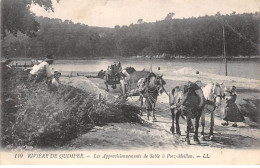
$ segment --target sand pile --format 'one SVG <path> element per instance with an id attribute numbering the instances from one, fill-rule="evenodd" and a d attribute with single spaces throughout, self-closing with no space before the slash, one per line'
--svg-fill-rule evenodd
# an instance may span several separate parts
<path id="1" fill-rule="evenodd" d="M 110 94 L 104 90 L 101 89 L 89 79 L 87 77 L 79 76 L 77 77 L 70 77 L 72 78 L 65 77 L 61 77 L 60 80 L 63 83 L 61 84 L 72 86 L 76 88 L 80 89 L 84 91 L 94 93 L 95 93 L 98 97 L 100 93 L 102 97 L 108 99 L 106 100 L 115 101 L 116 97 Z"/>

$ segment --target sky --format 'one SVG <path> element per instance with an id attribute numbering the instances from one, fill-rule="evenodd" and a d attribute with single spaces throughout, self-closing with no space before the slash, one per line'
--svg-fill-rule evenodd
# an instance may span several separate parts
<path id="1" fill-rule="evenodd" d="M 37 5 L 31 5 L 31 11 L 37 15 L 52 18 L 59 18 L 63 20 L 71 20 L 75 23 L 82 23 L 90 26 L 107 27 L 113 27 L 116 25 L 122 26 L 123 25 L 128 25 L 137 23 L 137 20 L 141 18 L 145 22 L 154 22 L 158 20 L 163 20 L 169 12 L 175 13 L 174 18 L 185 18 L 202 16 L 207 15 L 215 15 L 218 11 L 222 14 L 229 14 L 234 11 L 237 13 L 252 13 L 260 11 L 260 0 L 62 0 L 58 3 L 54 0 L 53 1 L 54 12 L 48 12 Z"/>

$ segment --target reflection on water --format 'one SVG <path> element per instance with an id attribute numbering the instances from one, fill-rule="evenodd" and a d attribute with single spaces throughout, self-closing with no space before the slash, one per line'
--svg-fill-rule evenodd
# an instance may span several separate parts
<path id="1" fill-rule="evenodd" d="M 152 64 L 153 71 L 161 73 L 165 75 L 171 75 L 171 71 L 177 70 L 184 67 L 191 67 L 198 70 L 198 71 L 222 75 L 225 75 L 225 66 L 224 61 L 218 60 L 179 60 L 149 59 L 122 59 L 118 60 L 112 59 L 103 59 L 99 60 L 57 60 L 53 66 L 55 70 L 64 71 L 90 72 L 97 72 L 102 69 L 106 70 L 108 66 L 112 64 L 116 61 L 121 61 L 122 67 L 126 67 L 131 66 L 138 70 L 143 70 L 144 68 L 148 71 Z M 233 76 L 239 77 L 256 79 L 260 79 L 260 70 L 259 61 L 255 60 L 236 60 L 228 62 L 228 75 Z M 157 68 L 160 67 L 160 70 Z"/>

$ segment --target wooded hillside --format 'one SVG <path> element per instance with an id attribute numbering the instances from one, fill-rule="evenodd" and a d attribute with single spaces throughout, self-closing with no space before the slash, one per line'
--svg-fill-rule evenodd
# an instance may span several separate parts
<path id="1" fill-rule="evenodd" d="M 69 58 L 78 57 L 82 58 L 120 56 L 153 55 L 159 55 L 164 54 L 168 56 L 188 56 L 192 57 L 201 56 L 221 56 L 223 52 L 223 24 L 225 28 L 226 52 L 228 56 L 252 56 L 259 55 L 259 29 L 260 17 L 259 13 L 236 14 L 234 11 L 231 15 L 222 15 L 218 13 L 214 16 L 205 16 L 197 18 L 179 19 L 174 19 L 173 15 L 165 18 L 164 20 L 150 23 L 146 23 L 140 18 L 136 24 L 125 26 L 116 26 L 113 28 L 91 27 L 83 24 L 76 24 L 68 20 L 63 21 L 59 19 L 53 19 L 40 17 L 36 17 L 36 21 L 40 24 L 39 30 L 35 34 L 37 35 L 31 38 L 19 32 L 16 37 L 9 33 L 4 39 L 2 47 L 4 56 L 13 57 L 25 57 L 25 52 L 28 57 L 35 57 L 40 58 L 48 53 L 52 53 L 58 58 Z"/>

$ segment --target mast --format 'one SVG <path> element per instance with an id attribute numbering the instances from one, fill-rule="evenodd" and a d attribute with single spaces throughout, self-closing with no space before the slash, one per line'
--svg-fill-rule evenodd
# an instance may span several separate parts
<path id="1" fill-rule="evenodd" d="M 227 61 L 225 47 L 225 34 L 224 23 L 223 26 L 223 52 L 225 63 L 225 76 L 227 76 Z"/>

